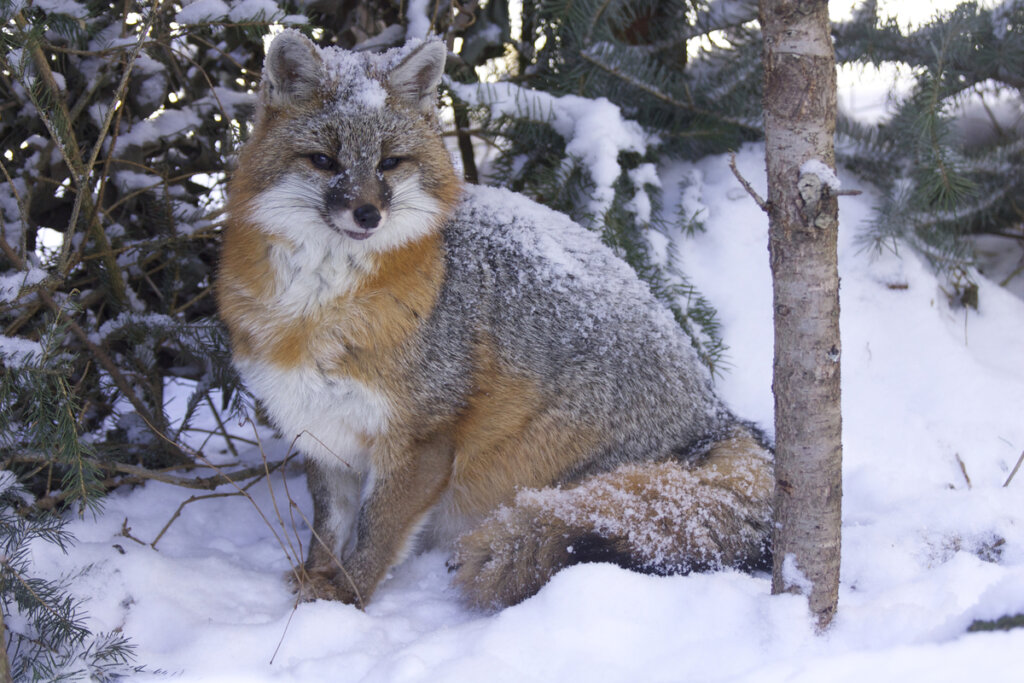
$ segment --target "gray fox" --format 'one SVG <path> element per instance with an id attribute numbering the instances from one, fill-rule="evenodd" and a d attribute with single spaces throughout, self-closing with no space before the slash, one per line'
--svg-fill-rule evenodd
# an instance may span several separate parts
<path id="1" fill-rule="evenodd" d="M 284 31 L 268 49 L 253 128 L 231 180 L 217 293 L 220 312 L 231 334 L 235 366 L 278 428 L 296 440 L 304 455 L 314 507 L 313 534 L 307 561 L 292 576 L 301 597 L 335 599 L 364 606 L 388 571 L 415 547 L 449 547 L 454 581 L 469 603 L 485 610 L 514 604 L 534 594 L 559 568 L 597 560 L 655 574 L 758 565 L 766 559 L 773 483 L 771 452 L 757 430 L 734 417 L 713 392 L 709 374 L 675 321 L 625 263 L 570 219 L 505 190 L 462 185 L 441 136 L 436 100 L 447 52 L 441 42 L 425 42 L 374 55 L 319 48 L 296 31 Z"/>

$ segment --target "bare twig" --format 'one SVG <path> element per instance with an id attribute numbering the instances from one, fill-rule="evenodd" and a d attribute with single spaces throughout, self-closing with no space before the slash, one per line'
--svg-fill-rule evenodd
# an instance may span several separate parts
<path id="1" fill-rule="evenodd" d="M 326 550 L 333 563 L 345 577 L 356 596 L 358 609 L 364 609 L 364 604 L 360 592 L 353 579 L 335 553 L 335 549 L 325 542 L 317 532 L 314 525 L 296 504 L 289 491 L 286 477 L 283 480 L 286 496 L 289 502 L 289 515 L 293 531 L 296 527 L 295 516 L 296 512 L 311 532 L 311 543 L 317 543 Z M 293 563 L 292 574 L 297 586 L 301 586 L 309 578 L 305 567 L 302 563 L 303 551 L 301 540 L 296 533 L 298 563 Z M 293 452 L 297 440 L 304 434 L 312 436 L 305 431 L 295 436 L 289 448 L 289 454 Z M 276 498 L 272 496 L 279 521 L 281 517 L 276 505 Z M 255 434 L 255 424 L 250 420 L 252 426 Z M 351 467 L 348 463 L 339 458 L 340 461 Z M 258 440 L 258 432 L 255 436 Z"/>
<path id="2" fill-rule="evenodd" d="M 1000 286 L 1005 287 L 1016 277 L 1024 273 L 1024 260 L 1022 260 L 1020 264 L 1005 278 L 1000 282 Z"/>
<path id="3" fill-rule="evenodd" d="M 89 206 L 88 211 L 93 217 L 94 238 L 100 246 L 100 253 L 106 254 L 104 261 L 109 274 L 112 293 L 119 302 L 124 301 L 125 295 L 124 283 L 115 258 L 109 252 L 109 242 L 97 218 L 92 211 L 91 194 L 88 187 L 87 177 L 92 167 L 83 164 L 78 142 L 70 125 L 70 114 L 41 46 L 37 45 L 30 49 L 39 81 L 52 101 L 55 110 L 61 119 L 68 124 L 67 139 L 62 136 L 52 116 L 47 113 L 47 108 L 34 93 L 33 89 L 26 84 L 30 98 L 53 141 L 57 145 L 77 187 L 76 199 L 60 255 L 61 273 L 66 274 L 70 268 L 66 262 L 79 212 L 88 195 Z M 29 23 L 19 11 L 14 17 L 15 23 L 20 30 L 25 31 Z M 96 145 L 101 144 L 106 133 L 104 128 Z"/>
<path id="4" fill-rule="evenodd" d="M 767 213 L 769 209 L 767 202 L 758 194 L 750 184 L 740 173 L 736 165 L 736 155 L 734 151 L 729 158 L 729 165 L 734 175 L 746 191 L 754 200 L 761 210 Z"/>
<path id="5" fill-rule="evenodd" d="M 232 441 L 232 437 L 222 420 L 218 411 L 208 393 L 204 399 L 211 410 L 220 431 L 220 433 L 232 455 L 238 460 L 240 456 Z M 263 453 L 261 447 L 261 454 Z"/>
<path id="6" fill-rule="evenodd" d="M 131 529 L 128 525 L 128 521 L 127 517 L 125 517 L 122 524 L 121 535 L 141 545 L 146 545 L 145 542 L 137 538 L 131 534 Z"/>
<path id="7" fill-rule="evenodd" d="M 11 673 L 10 662 L 6 647 L 4 647 L 0 653 L 0 683 L 13 683 L 13 678 Z M 7 643 L 6 627 L 4 620 L 3 613 L 0 611 L 0 642 Z"/>
<path id="8" fill-rule="evenodd" d="M 316 542 L 322 547 L 328 550 L 333 563 L 345 577 L 355 594 L 357 602 L 356 606 L 361 610 L 365 610 L 365 604 L 357 587 L 353 579 L 336 555 L 333 548 L 325 542 L 315 529 L 312 523 L 298 507 L 294 501 L 290 501 L 290 506 L 295 509 L 311 531 L 311 542 Z M 300 564 L 293 568 L 293 575 L 300 586 L 308 577 L 306 570 L 304 565 Z"/>
<path id="9" fill-rule="evenodd" d="M 290 626 L 291 621 L 297 610 L 300 600 L 300 599 L 297 595 L 296 598 L 278 642 L 268 663 L 272 665 L 283 643 Z M 4 683 L 1 680 L 0 683 Z"/>
<path id="10" fill-rule="evenodd" d="M 298 526 L 297 520 L 295 518 L 295 512 L 298 508 L 294 503 L 294 499 L 291 495 L 288 484 L 287 477 L 282 478 L 285 495 L 289 502 L 289 520 L 294 531 Z M 296 532 L 295 536 L 296 544 L 298 547 L 297 556 L 301 559 L 305 554 L 301 538 Z M 299 437 L 297 436 L 293 440 L 289 448 L 289 454 L 293 451 L 296 443 Z"/>
<path id="11" fill-rule="evenodd" d="M 180 516 L 185 506 L 197 501 L 216 498 L 233 497 L 242 495 L 241 491 L 229 491 L 227 492 L 221 492 L 191 496 L 180 504 L 174 513 L 154 539 L 149 545 L 155 550 L 158 543 L 171 526 Z M 258 479 L 251 482 L 255 483 Z"/>
<path id="12" fill-rule="evenodd" d="M 157 16 L 157 0 L 153 0 L 147 20 L 140 32 L 139 39 L 127 56 L 121 80 L 115 91 L 111 106 L 106 113 L 88 160 L 84 163 L 79 159 L 79 169 L 72 168 L 80 174 L 78 181 L 80 192 L 76 199 L 65 244 L 70 245 L 71 232 L 75 229 L 76 218 L 82 207 L 81 201 L 88 190 L 85 179 L 95 166 L 104 141 L 116 115 L 120 115 L 122 101 L 126 93 L 135 63 L 145 43 L 150 30 Z M 103 231 L 95 212 L 96 203 L 91 201 L 88 209 L 92 212 L 91 221 L 95 226 L 98 238 Z M 123 283 L 112 272 L 111 277 L 115 285 L 115 293 L 119 293 L 124 298 Z M 66 272 L 67 249 L 61 255 L 62 272 Z M 104 233 L 100 242 L 105 251 L 109 251 L 110 246 Z M 119 269 L 112 256 L 107 268 Z M 115 138 L 111 143 L 110 151 L 113 155 L 116 136 L 115 128 Z M 100 193 L 106 178 L 105 173 L 100 184 Z"/>
<path id="13" fill-rule="evenodd" d="M 0 159 L 0 169 L 15 199 L 22 225 L 22 236 L 28 232 L 28 212 L 25 204 L 18 189 L 1 158 Z M 24 270 L 23 261 L 15 254 L 6 241 L 5 225 L 0 222 L 0 244 L 3 245 L 5 254 L 14 263 L 23 264 L 18 266 L 19 270 Z"/>
<path id="14" fill-rule="evenodd" d="M 761 128 L 756 125 L 723 115 L 722 112 L 713 112 L 697 106 L 692 102 L 685 102 L 678 99 L 649 83 L 642 81 L 612 65 L 606 63 L 587 51 L 580 51 L 577 56 L 611 75 L 673 107 L 698 114 L 709 116 L 723 122 L 743 129 L 762 133 Z"/>
<path id="15" fill-rule="evenodd" d="M 171 315 L 176 315 L 186 310 L 209 295 L 213 292 L 213 286 L 208 286 L 202 290 L 197 294 L 187 301 L 177 306 L 171 310 Z"/>
<path id="16" fill-rule="evenodd" d="M 272 483 L 269 476 L 271 470 L 267 470 L 266 475 L 272 505 L 283 533 L 288 542 L 288 547 L 285 551 L 290 560 L 294 558 L 293 564 L 302 560 L 301 541 L 297 552 L 291 536 L 288 532 L 278 506 Z M 262 446 L 256 424 L 252 420 L 246 418 L 253 431 L 254 437 L 259 444 L 259 449 L 265 468 L 267 464 L 265 452 Z M 295 437 L 283 462 L 298 453 L 293 449 L 298 437 Z M 285 484 L 285 488 L 290 504 L 293 502 Z M 296 529 L 293 518 L 292 530 Z"/>
<path id="17" fill-rule="evenodd" d="M 459 148 L 463 166 L 463 174 L 466 181 L 476 185 L 479 181 L 479 175 L 475 160 L 474 150 L 471 136 L 468 131 L 470 124 L 469 114 L 466 105 L 457 101 L 453 101 L 454 120 Z"/>
<path id="18" fill-rule="evenodd" d="M 244 496 L 250 503 L 267 526 L 271 531 L 285 555 L 290 558 L 289 550 L 274 526 L 266 516 L 261 508 L 247 491 L 252 482 L 245 487 L 240 487 L 237 482 L 222 472 L 219 467 L 208 460 L 205 456 L 184 444 L 177 444 L 150 424 L 151 429 L 162 439 L 170 443 L 183 452 L 189 453 L 194 458 L 200 460 L 206 465 L 219 473 L 237 490 L 238 494 Z M 294 454 L 288 454 L 284 459 L 275 464 L 274 470 L 285 464 L 292 458 Z M 283 529 L 284 524 L 283 520 L 279 520 Z M 267 468 L 264 465 L 257 468 Z"/>
<path id="19" fill-rule="evenodd" d="M 72 319 L 65 317 L 68 328 L 87 348 L 108 373 L 117 388 L 132 405 L 141 417 L 151 426 L 154 421 L 148 408 L 138 397 L 118 367 L 110 358 L 102 347 L 92 341 L 88 333 Z M 39 290 L 38 294 L 45 304 L 58 316 L 62 316 L 64 312 L 47 290 Z M 154 432 L 160 434 L 159 430 L 153 427 Z"/>
<path id="20" fill-rule="evenodd" d="M 83 461 L 102 470 L 127 475 L 131 481 L 119 480 L 108 482 L 113 486 L 125 483 L 139 483 L 150 480 L 195 490 L 212 490 L 225 483 L 233 483 L 253 478 L 265 476 L 268 469 L 272 472 L 284 465 L 287 459 L 256 465 L 246 468 L 228 472 L 210 465 L 217 471 L 216 475 L 192 478 L 172 475 L 167 472 L 174 470 L 153 470 L 142 466 L 83 458 Z M 53 458 L 42 455 L 28 455 L 22 454 L 12 459 L 13 462 L 24 463 L 40 463 L 44 466 L 53 462 Z"/>
<path id="21" fill-rule="evenodd" d="M 955 453 L 955 457 L 958 464 L 966 482 L 968 489 L 972 489 L 972 484 L 969 476 L 967 472 L 965 464 L 962 459 L 959 453 Z"/>
<path id="22" fill-rule="evenodd" d="M 1024 462 L 1024 450 L 1022 452 L 1009 476 L 1003 486 L 1004 488 L 1009 486 L 1010 483 L 1020 468 L 1021 468 L 1022 462 Z"/>
<path id="23" fill-rule="evenodd" d="M 218 435 L 222 435 L 221 431 L 206 429 L 200 427 L 191 426 L 182 431 L 206 434 L 210 436 Z M 236 434 L 232 434 L 230 439 L 254 446 L 259 446 L 258 442 L 248 438 Z M 204 442 L 208 440 L 208 437 Z"/>

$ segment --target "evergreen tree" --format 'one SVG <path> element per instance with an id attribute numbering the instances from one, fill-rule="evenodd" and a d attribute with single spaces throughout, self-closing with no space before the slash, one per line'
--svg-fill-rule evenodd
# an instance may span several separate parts
<path id="1" fill-rule="evenodd" d="M 710 22 L 689 38 L 723 26 L 695 4 L 619 3 L 582 33 L 579 8 L 564 19 L 558 4 L 527 3 L 522 34 L 513 40 L 512 12 L 507 0 L 448 5 L 433 3 L 311 3 L 303 7 L 316 22 L 312 26 L 285 0 L 173 3 L 72 1 L 24 3 L 0 0 L 0 326 L 0 453 L 4 468 L 16 474 L 26 494 L 14 514 L 34 524 L 48 511 L 95 508 L 105 490 L 159 476 L 164 467 L 194 468 L 197 454 L 178 445 L 196 411 L 239 412 L 246 408 L 211 297 L 225 181 L 236 146 L 245 136 L 263 53 L 262 38 L 274 23 L 303 26 L 320 44 L 379 50 L 431 32 L 442 35 L 455 54 L 448 69 L 454 83 L 473 83 L 498 62 L 505 66 L 505 83 L 536 108 L 524 117 L 486 100 L 486 89 L 454 99 L 453 122 L 468 175 L 476 175 L 475 138 L 498 146 L 498 159 L 485 167 L 488 181 L 508 183 L 598 229 L 670 305 L 709 365 L 717 364 L 722 348 L 712 312 L 678 270 L 671 229 L 699 230 L 699 216 L 679 215 L 674 226 L 663 223 L 656 165 L 662 154 L 689 149 L 693 155 L 757 137 L 756 105 L 734 120 L 720 121 L 698 83 L 742 82 L 707 70 L 687 86 L 646 93 L 640 108 L 618 55 L 604 43 L 623 49 L 651 76 L 665 77 L 690 59 L 683 44 L 662 29 L 674 18 Z M 620 130 L 612 145 L 591 158 L 579 153 L 581 141 L 562 125 L 585 115 L 593 99 L 604 95 L 602 114 Z M 169 415 L 164 394 L 169 381 L 189 380 L 196 389 L 183 414 Z M 573 69 L 598 65 L 609 79 L 576 89 Z M 23 631 L 19 623 L 6 625 L 9 646 L 25 636 L 45 642 L 47 633 Z M 9 581 L 1 594 L 9 615 L 18 600 Z M 9 543 L 24 542 L 6 526 Z M 726 96 L 739 103 L 746 98 L 737 90 Z M 659 109 L 675 100 L 685 105 Z"/>
<path id="2" fill-rule="evenodd" d="M 655 294 L 670 307 L 707 364 L 717 370 L 724 350 L 713 309 L 693 288 L 679 268 L 674 250 L 661 251 L 662 235 L 676 236 L 702 229 L 699 217 L 660 204 L 663 190 L 656 165 L 665 158 L 696 158 L 761 138 L 759 32 L 756 27 L 757 3 L 748 1 L 655 0 L 604 1 L 529 0 L 523 3 L 519 36 L 512 36 L 506 25 L 489 18 L 474 24 L 477 45 L 485 34 L 504 43 L 503 69 L 498 85 L 484 72 L 485 83 L 476 88 L 454 87 L 456 110 L 465 103 L 473 109 L 476 133 L 497 151 L 487 181 L 507 186 L 563 211 L 596 231 L 649 282 Z M 610 129 L 604 141 L 582 139 L 577 132 L 591 129 L 596 116 Z M 469 63 L 467 68 L 449 70 L 458 82 L 480 81 L 480 63 Z M 491 0 L 486 11 L 502 19 L 508 15 L 506 0 Z"/>
<path id="3" fill-rule="evenodd" d="M 862 241 L 879 249 L 907 245 L 922 254 L 950 282 L 953 303 L 975 303 L 973 235 L 992 234 L 1024 242 L 1020 204 L 1024 127 L 1019 114 L 1024 80 L 1024 2 L 1007 0 L 991 8 L 969 1 L 919 27 L 903 30 L 894 18 L 880 16 L 875 0 L 868 0 L 846 21 L 832 25 L 838 65 L 894 64 L 913 76 L 913 89 L 895 102 L 895 112 L 881 123 L 865 125 L 839 112 L 837 160 L 880 187 L 884 199 Z M 629 149 L 619 156 L 623 176 L 616 189 L 616 198 L 626 207 L 632 192 L 643 191 L 629 177 L 630 165 L 668 158 L 695 158 L 736 148 L 743 142 L 762 139 L 761 90 L 761 39 L 756 2 L 745 0 L 619 0 L 531 0 L 523 3 L 521 36 L 507 44 L 505 81 L 552 94 L 604 98 L 618 106 L 624 118 L 639 123 L 651 137 L 638 154 Z M 569 142 L 550 125 L 551 111 L 519 109 L 513 116 L 487 108 L 482 134 L 501 150 L 493 172 L 496 180 L 568 212 L 580 221 L 605 231 L 611 243 L 642 235 L 645 222 L 627 214 L 588 215 L 585 198 L 597 188 L 585 165 L 572 158 Z M 700 300 L 679 318 L 707 321 Z M 644 272 L 643 257 L 626 253 L 635 267 Z M 500 36 L 485 23 L 479 34 Z M 982 125 L 970 120 L 971 111 L 981 112 Z M 477 78 L 476 72 L 462 72 L 465 81 Z"/>
<path id="4" fill-rule="evenodd" d="M 67 593 L 69 578 L 62 581 L 49 580 L 36 575 L 29 559 L 30 543 L 35 539 L 55 544 L 67 552 L 71 540 L 58 516 L 25 510 L 30 497 L 20 486 L 11 472 L 1 472 L 0 477 L 0 590 L 6 652 L 0 652 L 12 680 L 112 680 L 137 670 L 129 664 L 133 658 L 132 647 L 125 636 L 119 632 L 92 634 L 86 626 L 81 602 Z"/>
<path id="5" fill-rule="evenodd" d="M 707 365 L 718 370 L 724 349 L 713 308 L 693 289 L 680 269 L 671 239 L 666 253 L 664 237 L 701 229 L 699 218 L 663 204 L 657 163 L 668 158 L 696 159 L 761 137 L 760 92 L 760 48 L 756 2 L 727 2 L 630 0 L 621 2 L 532 0 L 522 3 L 520 35 L 511 36 L 506 0 L 491 0 L 463 43 L 475 47 L 461 56 L 504 54 L 498 85 L 477 60 L 449 71 L 457 82 L 489 81 L 474 88 L 454 86 L 455 107 L 470 106 L 476 133 L 498 152 L 487 168 L 487 181 L 503 184 L 566 213 L 601 233 L 604 240 L 633 266 L 673 311 Z M 584 119 L 602 115 L 611 127 L 605 140 L 583 139 L 577 134 Z M 488 49 L 478 48 L 488 38 Z"/>

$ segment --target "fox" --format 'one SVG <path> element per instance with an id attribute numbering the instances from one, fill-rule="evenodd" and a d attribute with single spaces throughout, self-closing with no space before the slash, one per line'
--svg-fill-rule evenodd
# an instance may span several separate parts
<path id="1" fill-rule="evenodd" d="M 319 47 L 294 29 L 276 35 L 267 50 L 252 127 L 230 179 L 216 294 L 220 315 L 229 332 L 234 366 L 273 424 L 302 451 L 313 510 L 308 555 L 290 576 L 300 600 L 332 599 L 364 608 L 389 571 L 413 552 L 439 547 L 447 553 L 452 582 L 467 605 L 482 610 L 502 609 L 531 597 L 560 569 L 584 562 L 605 562 L 652 575 L 766 566 L 774 482 L 772 446 L 757 427 L 736 417 L 714 391 L 712 377 L 676 320 L 632 270 L 588 229 L 512 191 L 463 183 L 444 141 L 437 99 L 448 51 L 440 40 L 426 40 L 374 54 Z"/>

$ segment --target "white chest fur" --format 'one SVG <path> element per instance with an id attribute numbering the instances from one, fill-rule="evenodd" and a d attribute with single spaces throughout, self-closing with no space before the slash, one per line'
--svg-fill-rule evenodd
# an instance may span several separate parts
<path id="1" fill-rule="evenodd" d="M 237 359 L 236 364 L 249 389 L 262 400 L 269 414 L 287 439 L 296 439 L 296 446 L 308 456 L 353 469 L 357 473 L 365 473 L 370 469 L 369 442 L 383 432 L 388 420 L 388 404 L 382 395 L 356 380 L 327 377 L 310 366 L 285 369 L 259 360 Z"/>
<path id="2" fill-rule="evenodd" d="M 360 473 L 368 471 L 368 443 L 385 429 L 388 413 L 387 401 L 378 392 L 355 380 L 326 375 L 316 369 L 315 358 L 286 369 L 256 356 L 236 357 L 235 363 L 250 390 L 261 399 L 275 423 L 289 439 L 297 438 L 296 446 L 306 454 L 326 462 L 344 463 Z M 293 178 L 287 177 L 259 197 L 257 211 L 263 230 L 286 238 L 285 242 L 272 245 L 268 253 L 274 285 L 270 307 L 280 324 L 312 315 L 354 287 L 372 270 L 372 262 L 359 246 L 323 226 L 315 210 L 295 201 L 296 194 L 305 190 Z M 265 319 L 248 321 L 252 336 L 257 339 L 266 335 Z"/>
<path id="3" fill-rule="evenodd" d="M 311 197 L 309 188 L 295 176 L 286 176 L 256 198 L 252 216 L 267 233 L 283 237 L 286 241 L 271 248 L 269 255 L 276 283 L 277 304 L 290 315 L 306 314 L 353 287 L 373 269 L 369 250 L 366 245 L 345 237 L 324 224 L 317 207 L 323 202 L 319 196 Z"/>

